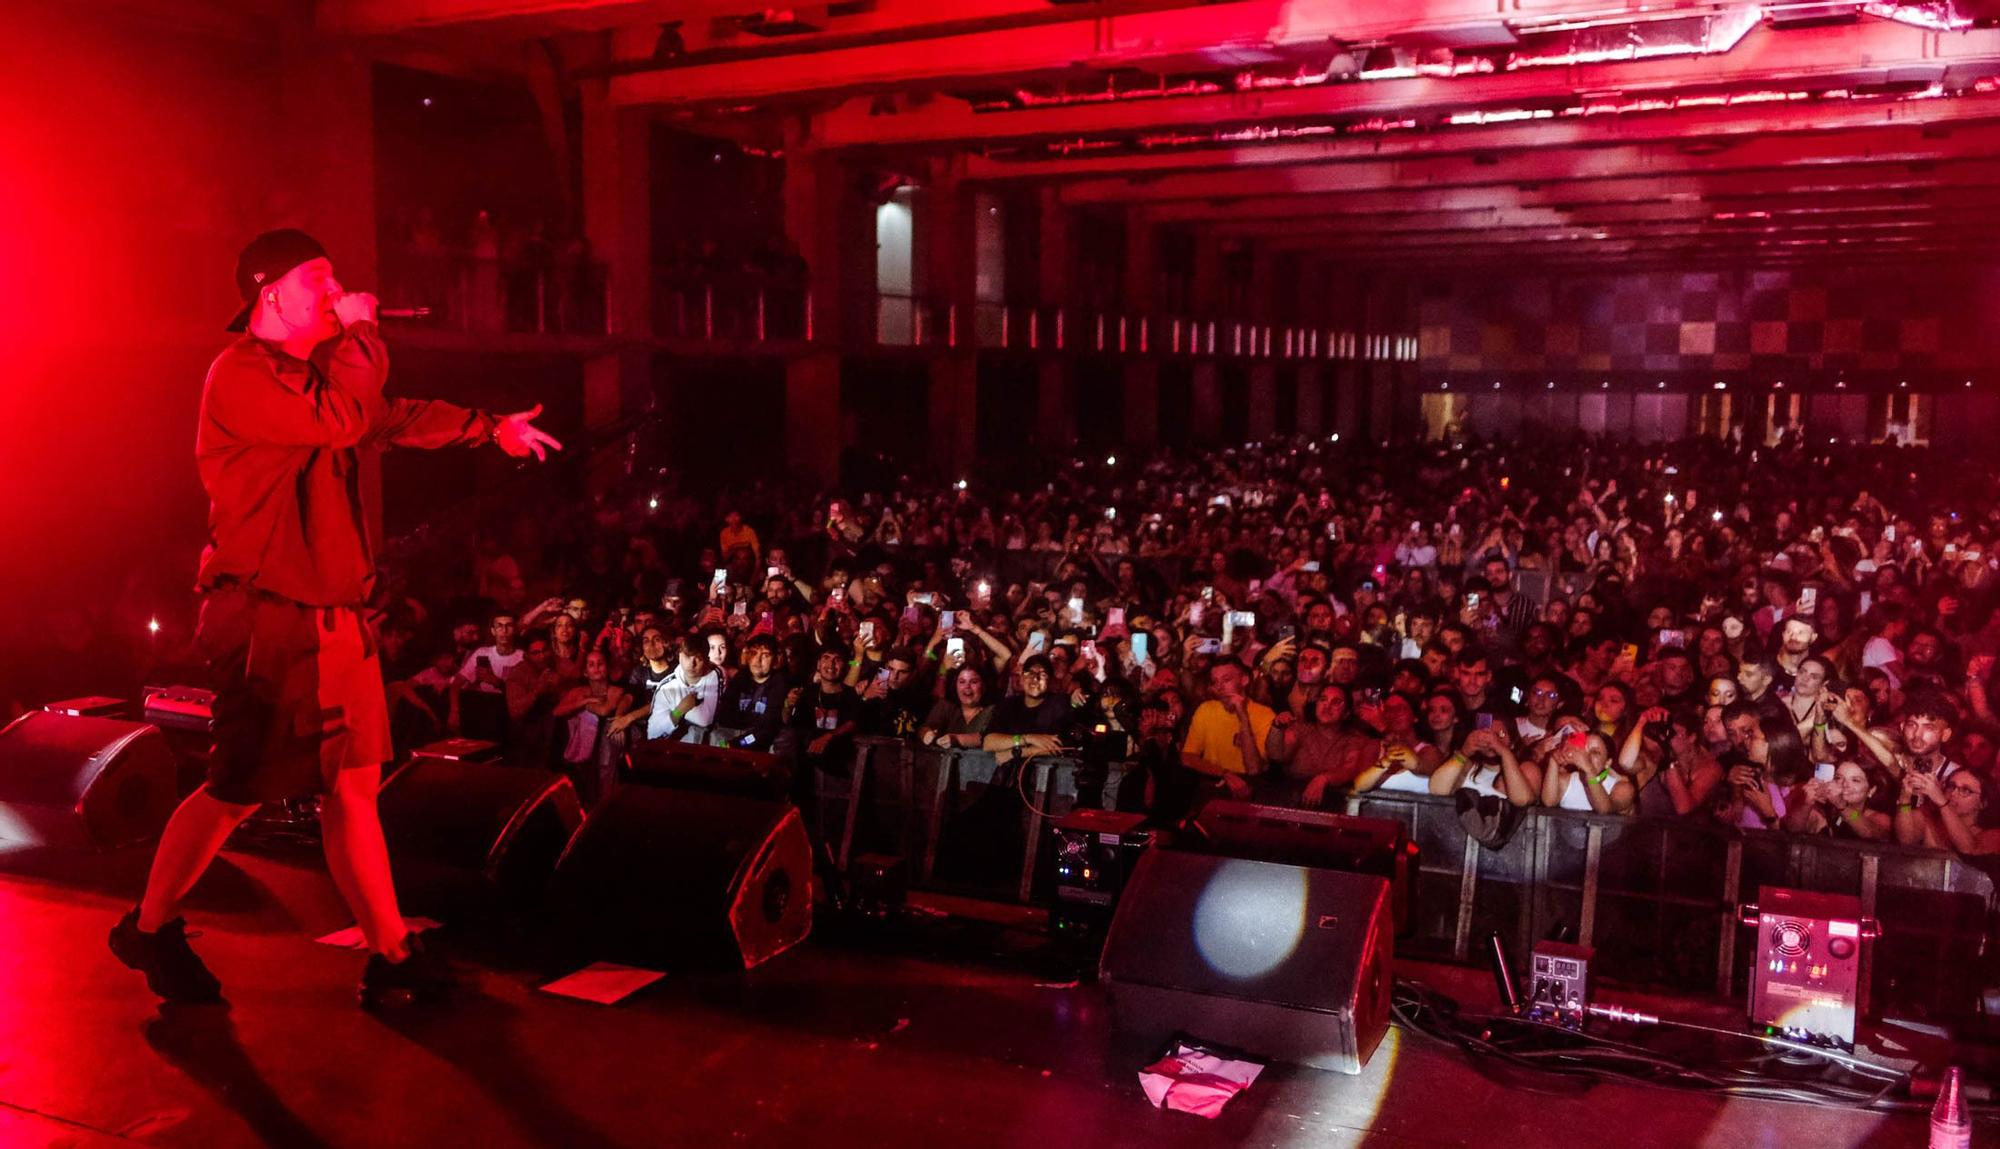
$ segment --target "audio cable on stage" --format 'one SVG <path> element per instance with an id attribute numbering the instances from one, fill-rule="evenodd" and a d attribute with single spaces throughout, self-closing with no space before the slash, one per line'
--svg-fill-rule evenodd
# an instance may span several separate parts
<path id="1" fill-rule="evenodd" d="M 1464 1012 L 1455 1000 L 1415 981 L 1398 980 L 1392 994 L 1391 1015 L 1402 1028 L 1454 1046 L 1469 1057 L 1514 1071 L 1508 1083 L 1534 1088 L 1536 1083 L 1516 1075 L 1543 1075 L 1575 1082 L 1580 1092 L 1594 1082 L 1655 1085 L 1757 1099 L 1833 1105 L 1887 1112 L 1928 1112 L 1930 1102 L 1909 1096 L 1907 1074 L 1839 1052 L 1772 1036 L 1663 1019 L 1659 1025 L 1750 1045 L 1753 1050 L 1739 1057 L 1695 1059 L 1510 1013 L 1480 1014 Z M 1607 1011 L 1603 1016 L 1644 1023 L 1654 1019 L 1634 1011 Z M 1970 1106 L 1979 1117 L 2000 1117 L 2000 1106 Z"/>

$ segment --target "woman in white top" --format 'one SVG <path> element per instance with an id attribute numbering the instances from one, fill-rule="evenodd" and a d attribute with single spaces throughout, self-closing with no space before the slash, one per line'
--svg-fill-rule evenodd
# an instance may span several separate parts
<path id="1" fill-rule="evenodd" d="M 1377 789 L 1422 794 L 1430 793 L 1430 776 L 1446 757 L 1437 747 L 1419 738 L 1415 710 L 1406 697 L 1392 693 L 1380 704 L 1378 719 L 1384 731 L 1379 759 L 1356 777 L 1351 787 L 1355 794 Z"/>
<path id="2" fill-rule="evenodd" d="M 1502 726 L 1497 725 L 1468 732 L 1460 751 L 1444 762 L 1431 776 L 1431 794 L 1448 795 L 1461 788 L 1470 788 L 1481 795 L 1489 793 L 1503 797 L 1516 807 L 1536 804 L 1543 780 L 1541 767 L 1531 760 L 1519 760 Z"/>
<path id="3" fill-rule="evenodd" d="M 1543 766 L 1541 801 L 1544 806 L 1584 812 L 1613 813 L 1610 791 L 1619 775 L 1613 764 L 1613 750 L 1609 739 L 1597 731 L 1585 729 L 1581 719 L 1570 717 L 1562 721 Z"/>

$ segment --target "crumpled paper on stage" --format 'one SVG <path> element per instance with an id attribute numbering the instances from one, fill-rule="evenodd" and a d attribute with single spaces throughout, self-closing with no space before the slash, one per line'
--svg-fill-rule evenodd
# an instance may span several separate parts
<path id="1" fill-rule="evenodd" d="M 1225 1058 L 1198 1047 L 1177 1043 L 1174 1051 L 1138 1073 L 1142 1087 L 1154 1106 L 1169 1108 L 1211 1118 L 1218 1116 L 1226 1104 L 1255 1081 L 1264 1066 L 1258 1063 Z"/>

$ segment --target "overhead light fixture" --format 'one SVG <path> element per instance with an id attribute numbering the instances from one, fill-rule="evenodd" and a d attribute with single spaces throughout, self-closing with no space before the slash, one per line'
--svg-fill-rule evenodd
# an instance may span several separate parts
<path id="1" fill-rule="evenodd" d="M 1827 0 L 1800 2 L 1794 2 L 1770 6 L 1766 14 L 1767 21 L 1773 29 L 1793 29 L 1859 22 L 1864 4 L 1859 0 Z"/>
<path id="2" fill-rule="evenodd" d="M 1359 76 L 1364 79 L 1384 78 L 1415 75 L 1414 67 L 1404 64 L 1393 47 L 1386 45 L 1376 45 L 1364 55 Z"/>
<path id="3" fill-rule="evenodd" d="M 735 22 L 742 31 L 754 35 L 771 38 L 801 35 L 822 31 L 824 26 L 802 19 L 797 9 L 768 9 L 763 12 L 736 17 Z"/>

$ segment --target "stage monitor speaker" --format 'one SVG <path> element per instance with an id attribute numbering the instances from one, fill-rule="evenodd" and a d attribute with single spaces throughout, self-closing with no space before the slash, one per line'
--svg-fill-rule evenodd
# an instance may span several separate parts
<path id="1" fill-rule="evenodd" d="M 1180 1034 L 1241 1049 L 1248 1055 L 1358 1074 L 1387 1031 L 1393 972 L 1393 940 L 1389 881 L 1373 875 L 1157 848 L 1144 853 L 1122 893 L 1098 968 L 1121 1029 L 1158 1041 Z"/>
<path id="2" fill-rule="evenodd" d="M 427 756 L 419 754 L 386 781 L 378 803 L 399 896 L 406 909 L 441 919 L 529 904 L 546 891 L 557 861 L 584 820 L 581 807 L 570 779 L 549 771 Z"/>
<path id="3" fill-rule="evenodd" d="M 636 743 L 626 759 L 626 780 L 642 784 L 778 801 L 787 798 L 785 780 L 778 770 L 778 760 L 774 754 L 735 748 L 654 739 Z"/>
<path id="4" fill-rule="evenodd" d="M 0 839 L 42 846 L 104 850 L 149 839 L 159 833 L 177 805 L 176 760 L 160 730 L 150 725 L 115 719 L 38 711 L 22 715 L 0 732 Z"/>
<path id="5" fill-rule="evenodd" d="M 411 753 L 411 761 L 433 759 L 457 762 L 496 763 L 503 759 L 502 749 L 499 743 L 475 738 L 453 737 L 432 742 L 416 748 Z"/>
<path id="6" fill-rule="evenodd" d="M 93 695 L 53 701 L 45 704 L 40 708 L 45 711 L 73 716 L 113 718 L 127 718 L 130 707 L 126 700 L 109 696 Z"/>
<path id="7" fill-rule="evenodd" d="M 791 805 L 734 795 L 627 785 L 618 788 L 593 810 L 558 865 L 556 904 L 571 920 L 577 939 L 597 956 L 643 964 L 677 966 L 688 960 L 723 958 L 753 968 L 805 939 L 812 923 L 812 851 L 801 818 Z"/>
<path id="8" fill-rule="evenodd" d="M 1399 935 L 1413 922 L 1419 851 L 1402 821 L 1231 800 L 1211 800 L 1200 809 L 1192 823 L 1193 833 L 1181 836 L 1175 843 L 1180 848 L 1234 857 L 1371 874 L 1386 879 L 1391 885 L 1393 919 Z"/>

